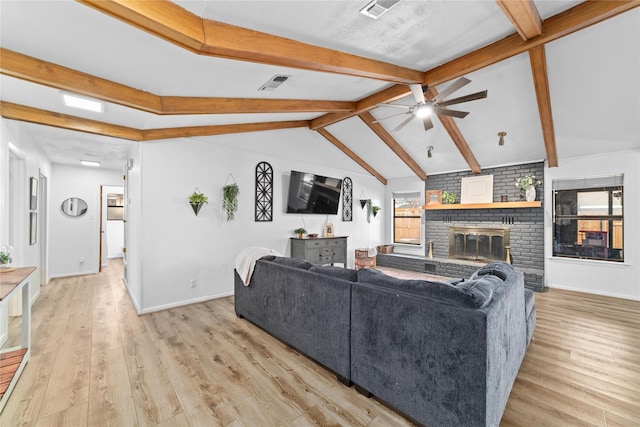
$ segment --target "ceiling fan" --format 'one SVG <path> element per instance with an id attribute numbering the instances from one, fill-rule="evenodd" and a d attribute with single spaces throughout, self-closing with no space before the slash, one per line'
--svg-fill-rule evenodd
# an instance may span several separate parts
<path id="1" fill-rule="evenodd" d="M 432 99 L 427 101 L 424 96 L 428 86 L 422 86 L 418 84 L 409 84 L 416 103 L 410 106 L 403 105 L 379 103 L 378 106 L 400 108 L 406 111 L 379 119 L 374 122 L 379 122 L 394 117 L 406 115 L 410 116 L 392 130 L 398 131 L 411 121 L 415 117 L 422 118 L 425 130 L 433 129 L 433 123 L 431 118 L 434 113 L 440 115 L 461 118 L 465 117 L 470 113 L 456 110 L 450 110 L 444 107 L 457 104 L 485 98 L 487 97 L 487 90 L 482 91 L 448 100 L 443 100 L 449 95 L 471 82 L 468 78 L 461 77 L 438 94 Z"/>

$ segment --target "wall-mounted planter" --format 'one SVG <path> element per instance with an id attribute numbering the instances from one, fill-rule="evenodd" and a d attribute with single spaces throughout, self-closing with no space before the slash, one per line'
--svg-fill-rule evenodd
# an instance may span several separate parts
<path id="1" fill-rule="evenodd" d="M 200 210 L 204 203 L 192 203 L 190 204 L 196 216 L 197 216 Z"/>

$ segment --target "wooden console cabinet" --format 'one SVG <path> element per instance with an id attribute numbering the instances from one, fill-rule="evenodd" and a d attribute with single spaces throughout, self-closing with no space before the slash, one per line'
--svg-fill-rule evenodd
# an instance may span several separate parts
<path id="1" fill-rule="evenodd" d="M 21 344 L 10 348 L 4 348 L 0 350 L 0 401 L 0 413 L 1 413 L 23 370 L 30 356 L 30 330 L 31 324 L 30 287 L 29 281 L 31 273 L 35 272 L 35 267 L 25 267 L 23 268 L 17 268 L 10 272 L 0 272 L 0 305 L 4 313 L 8 306 L 8 300 L 22 291 L 22 301 Z"/>
<path id="2" fill-rule="evenodd" d="M 337 237 L 317 238 L 307 238 L 303 239 L 295 238 L 291 238 L 291 257 L 308 261 L 315 264 L 327 264 L 342 263 L 346 268 L 347 258 L 347 240 L 348 236 L 335 236 Z"/>

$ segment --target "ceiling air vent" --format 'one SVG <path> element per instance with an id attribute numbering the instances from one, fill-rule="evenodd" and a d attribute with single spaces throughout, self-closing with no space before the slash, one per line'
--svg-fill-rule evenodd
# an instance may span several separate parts
<path id="1" fill-rule="evenodd" d="M 360 13 L 373 19 L 377 19 L 398 3 L 401 0 L 373 0 L 360 10 Z"/>
<path id="2" fill-rule="evenodd" d="M 291 76 L 289 75 L 275 75 L 258 89 L 260 91 L 272 91 L 279 87 L 281 84 L 288 80 Z"/>

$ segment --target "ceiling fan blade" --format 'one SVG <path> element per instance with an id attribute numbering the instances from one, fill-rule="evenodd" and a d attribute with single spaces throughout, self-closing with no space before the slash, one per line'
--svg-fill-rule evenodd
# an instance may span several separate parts
<path id="1" fill-rule="evenodd" d="M 412 115 L 409 117 L 401 123 L 395 128 L 393 129 L 394 133 L 395 131 L 399 131 L 401 129 L 413 119 L 414 115 Z"/>
<path id="2" fill-rule="evenodd" d="M 449 116 L 459 118 L 464 118 L 470 113 L 466 112 L 453 110 L 443 109 L 439 109 L 435 111 L 437 112 L 436 113 L 440 115 Z"/>
<path id="3" fill-rule="evenodd" d="M 466 85 L 472 81 L 464 77 L 461 77 L 453 83 L 447 87 L 434 98 L 434 101 L 438 102 L 438 103 L 452 93 Z"/>
<path id="4" fill-rule="evenodd" d="M 406 109 L 407 110 L 411 108 L 411 106 L 407 106 L 403 105 L 393 104 L 377 103 L 376 106 L 383 107 L 390 107 Z"/>
<path id="5" fill-rule="evenodd" d="M 431 117 L 425 117 L 424 119 L 423 117 L 423 122 L 425 131 L 427 131 L 434 127 Z"/>
<path id="6" fill-rule="evenodd" d="M 482 99 L 487 97 L 487 90 L 483 91 L 464 96 L 441 102 L 438 103 L 438 106 L 446 106 L 475 100 Z"/>
<path id="7" fill-rule="evenodd" d="M 377 119 L 377 120 L 372 121 L 372 123 L 377 123 L 383 120 L 384 120 L 395 117 L 408 114 L 407 112 L 403 112 L 403 113 L 394 114 L 390 116 L 385 117 Z"/>
<path id="8" fill-rule="evenodd" d="M 415 99 L 417 103 L 422 103 L 422 104 L 426 103 L 426 101 L 424 95 L 424 91 L 423 87 L 419 84 L 409 84 L 409 86 Z"/>

